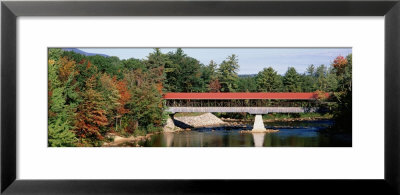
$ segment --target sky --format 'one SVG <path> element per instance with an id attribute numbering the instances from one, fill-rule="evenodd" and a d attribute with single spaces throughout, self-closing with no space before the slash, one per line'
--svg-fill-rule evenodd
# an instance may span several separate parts
<path id="1" fill-rule="evenodd" d="M 185 54 L 198 60 L 207 66 L 212 59 L 219 64 L 229 56 L 235 54 L 238 58 L 240 68 L 238 72 L 240 74 L 256 74 L 264 68 L 271 67 L 275 69 L 278 73 L 283 75 L 289 67 L 294 67 L 300 73 L 304 73 L 307 67 L 311 64 L 318 66 L 322 64 L 329 66 L 338 55 L 346 56 L 352 52 L 352 48 L 182 48 Z M 153 48 L 77 48 L 86 52 L 104 54 L 111 56 L 116 56 L 122 59 L 136 58 L 139 59 L 146 59 L 149 53 L 153 53 Z M 165 53 L 176 50 L 176 48 L 161 48 L 161 52 Z"/>

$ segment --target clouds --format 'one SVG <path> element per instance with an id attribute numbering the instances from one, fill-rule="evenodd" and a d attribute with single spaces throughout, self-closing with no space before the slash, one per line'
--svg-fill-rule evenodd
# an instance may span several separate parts
<path id="1" fill-rule="evenodd" d="M 284 74 L 289 67 L 295 67 L 298 72 L 304 72 L 309 64 L 319 65 L 323 64 L 328 65 L 339 55 L 345 56 L 352 52 L 352 48 L 183 48 L 184 52 L 188 55 L 197 59 L 203 64 L 207 64 L 212 60 L 218 63 L 220 63 L 230 55 L 235 53 L 238 57 L 240 67 L 239 74 L 255 74 L 264 68 L 271 66 L 280 74 Z M 143 59 L 147 57 L 150 52 L 154 52 L 152 48 L 78 48 L 86 52 L 100 53 L 112 56 L 118 56 L 120 59 L 135 58 Z M 160 50 L 164 53 L 171 51 L 175 51 L 176 48 L 163 48 Z"/>

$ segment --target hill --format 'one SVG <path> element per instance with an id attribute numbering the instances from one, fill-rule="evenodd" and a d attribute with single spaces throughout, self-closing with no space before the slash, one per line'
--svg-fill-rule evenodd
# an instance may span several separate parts
<path id="1" fill-rule="evenodd" d="M 76 48 L 62 48 L 62 50 L 66 51 L 70 51 L 81 54 L 87 56 L 93 56 L 98 55 L 106 57 L 110 57 L 109 56 L 105 54 L 91 53 L 86 52 Z"/>

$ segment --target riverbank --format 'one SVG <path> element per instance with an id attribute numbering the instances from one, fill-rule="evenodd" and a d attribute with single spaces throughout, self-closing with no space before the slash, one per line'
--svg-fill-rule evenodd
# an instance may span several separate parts
<path id="1" fill-rule="evenodd" d="M 107 138 L 113 140 L 112 142 L 104 142 L 102 146 L 108 147 L 119 146 L 122 144 L 129 142 L 132 143 L 140 141 L 144 141 L 147 139 L 151 139 L 151 136 L 155 134 L 158 134 L 158 132 L 156 133 L 150 133 L 143 136 L 137 136 L 123 137 L 114 133 L 109 133 L 107 136 Z M 139 147 L 139 145 L 135 145 L 138 147 Z"/>

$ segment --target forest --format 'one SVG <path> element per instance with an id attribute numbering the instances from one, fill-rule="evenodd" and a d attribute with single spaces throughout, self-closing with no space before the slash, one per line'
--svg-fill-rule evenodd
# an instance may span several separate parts
<path id="1" fill-rule="evenodd" d="M 185 54 L 183 50 L 179 48 L 172 52 L 162 53 L 160 49 L 156 49 L 144 59 L 123 59 L 98 55 L 88 56 L 58 48 L 49 48 L 48 53 L 48 146 L 53 147 L 88 146 L 101 146 L 106 139 L 105 135 L 110 132 L 114 132 L 124 136 L 135 135 L 143 135 L 147 133 L 162 131 L 163 126 L 168 116 L 162 98 L 163 94 L 167 92 L 326 92 L 332 93 L 331 100 L 337 103 L 332 112 L 335 120 L 335 130 L 351 133 L 352 107 L 352 55 L 344 56 L 336 56 L 329 65 L 316 65 L 310 64 L 305 72 L 300 73 L 293 67 L 289 67 L 284 75 L 280 75 L 271 67 L 266 67 L 255 75 L 239 75 L 239 56 L 232 54 L 219 64 L 213 61 L 208 64 L 203 64 L 198 60 Z"/>

